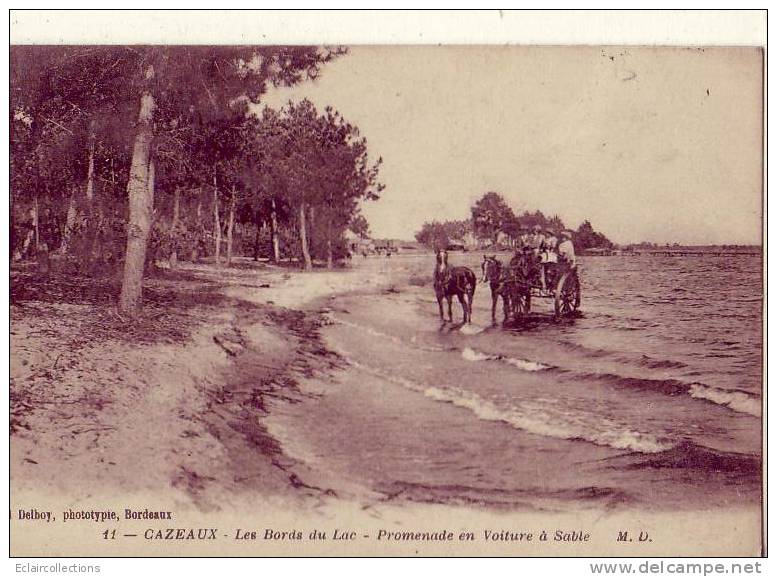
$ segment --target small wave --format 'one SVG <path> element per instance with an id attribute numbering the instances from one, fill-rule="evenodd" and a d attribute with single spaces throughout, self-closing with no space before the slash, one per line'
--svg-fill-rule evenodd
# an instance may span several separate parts
<path id="1" fill-rule="evenodd" d="M 510 408 L 503 408 L 473 393 L 454 388 L 430 387 L 424 390 L 424 395 L 435 400 L 447 402 L 472 411 L 481 419 L 489 421 L 500 421 L 527 432 L 544 436 L 569 440 L 582 440 L 603 446 L 645 453 L 655 453 L 667 450 L 673 446 L 670 442 L 662 440 L 650 434 L 630 430 L 611 421 L 597 417 L 595 425 L 581 423 L 579 416 L 565 415 L 559 411 L 551 411 L 546 407 L 524 405 L 520 407 Z"/>
<path id="2" fill-rule="evenodd" d="M 443 352 L 449 349 L 439 346 L 423 344 L 419 344 L 415 335 L 408 341 L 399 337 L 385 333 L 376 329 L 334 316 L 330 314 L 325 318 L 333 324 L 338 324 L 362 331 L 376 338 L 388 340 L 397 344 L 404 345 L 410 345 L 421 350 L 432 352 Z"/>
<path id="3" fill-rule="evenodd" d="M 454 349 L 451 347 L 445 347 L 427 344 L 420 344 L 416 335 L 412 335 L 409 342 L 414 346 L 422 350 L 433 352 L 443 352 L 448 351 Z"/>
<path id="4" fill-rule="evenodd" d="M 551 367 L 538 362 L 525 360 L 511 357 L 503 357 L 499 359 L 511 365 L 515 366 L 524 370 L 533 371 L 538 371 L 550 369 Z"/>
<path id="5" fill-rule="evenodd" d="M 406 481 L 394 481 L 379 489 L 392 498 L 400 498 L 412 501 L 432 503 L 443 503 L 473 505 L 487 505 L 491 507 L 508 507 L 513 510 L 523 507 L 538 511 L 552 511 L 570 501 L 577 503 L 590 502 L 605 504 L 611 506 L 633 503 L 633 498 L 624 491 L 611 487 L 588 486 L 577 488 L 549 490 L 541 486 L 508 489 L 499 487 L 465 485 L 461 484 L 440 484 Z"/>
<path id="6" fill-rule="evenodd" d="M 590 423 L 583 422 L 580 415 L 572 415 L 540 404 L 525 402 L 518 407 L 502 408 L 474 393 L 453 387 L 449 388 L 428 387 L 395 374 L 391 374 L 348 358 L 352 366 L 377 377 L 421 393 L 428 398 L 471 410 L 481 420 L 504 422 L 515 428 L 530 433 L 559 439 L 587 441 L 598 445 L 644 453 L 655 453 L 668 450 L 673 446 L 671 442 L 659 439 L 651 434 L 634 431 L 598 415 L 593 416 Z"/>
<path id="7" fill-rule="evenodd" d="M 498 357 L 495 355 L 488 355 L 474 350 L 468 347 L 467 347 L 462 350 L 462 358 L 469 361 L 475 361 L 496 360 Z"/>
<path id="8" fill-rule="evenodd" d="M 460 334 L 470 335 L 474 335 L 482 333 L 485 330 L 484 327 L 475 326 L 470 324 L 464 324 L 459 330 Z"/>
<path id="9" fill-rule="evenodd" d="M 683 363 L 678 361 L 654 359 L 645 355 L 644 354 L 638 362 L 639 364 L 653 369 L 676 368 L 684 368 L 686 365 Z"/>
<path id="10" fill-rule="evenodd" d="M 690 441 L 683 441 L 666 451 L 649 456 L 639 455 L 633 455 L 637 460 L 627 464 L 622 462 L 623 459 L 630 460 L 630 456 L 620 456 L 610 460 L 612 469 L 643 469 L 647 468 L 658 469 L 700 469 L 708 473 L 713 472 L 737 474 L 743 477 L 758 478 L 761 473 L 761 459 L 759 455 L 728 452 L 716 450 L 698 445 Z"/>
<path id="11" fill-rule="evenodd" d="M 761 416 L 761 398 L 746 391 L 738 389 L 726 389 L 705 385 L 701 383 L 688 383 L 673 379 L 650 379 L 607 374 L 587 373 L 579 376 L 585 379 L 611 383 L 617 386 L 646 390 L 673 396 L 687 394 L 696 399 L 713 403 L 727 408 L 733 411 L 757 417 Z"/>
<path id="12" fill-rule="evenodd" d="M 552 368 L 539 362 L 499 355 L 488 354 L 477 351 L 469 347 L 465 347 L 462 351 L 461 355 L 465 360 L 472 361 L 501 361 L 526 371 L 540 371 Z"/>
<path id="13" fill-rule="evenodd" d="M 742 391 L 735 391 L 722 389 L 699 384 L 694 384 L 690 386 L 689 393 L 693 398 L 702 399 L 727 407 L 735 411 L 748 414 L 757 417 L 761 417 L 761 399 Z"/>
<path id="14" fill-rule="evenodd" d="M 635 377 L 628 377 L 616 374 L 606 373 L 583 373 L 576 378 L 579 378 L 607 383 L 620 387 L 639 389 L 665 394 L 671 396 L 675 396 L 688 393 L 691 385 L 674 379 L 655 379 Z"/>

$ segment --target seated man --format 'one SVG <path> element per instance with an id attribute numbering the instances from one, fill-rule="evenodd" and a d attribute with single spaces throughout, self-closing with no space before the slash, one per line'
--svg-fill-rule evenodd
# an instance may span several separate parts
<path id="1" fill-rule="evenodd" d="M 518 240 L 516 246 L 516 252 L 520 252 L 522 248 L 530 244 L 530 241 L 532 234 L 531 230 L 527 229 L 521 228 L 518 236 Z"/>
<path id="2" fill-rule="evenodd" d="M 561 241 L 558 247 L 558 253 L 560 262 L 561 262 L 573 269 L 576 265 L 576 255 L 574 245 L 572 241 L 573 234 L 570 230 L 565 230 L 560 233 Z"/>
<path id="3" fill-rule="evenodd" d="M 514 268 L 518 266 L 523 257 L 524 251 L 526 251 L 530 244 L 529 241 L 531 235 L 528 230 L 521 230 L 516 241 L 514 252 L 509 264 L 510 267 Z"/>
<path id="4" fill-rule="evenodd" d="M 540 251 L 545 239 L 545 237 L 542 231 L 542 228 L 539 224 L 532 226 L 533 232 L 529 237 L 528 241 L 528 245 L 533 251 L 535 255 L 539 257 Z"/>
<path id="5" fill-rule="evenodd" d="M 543 290 L 547 290 L 547 281 L 549 269 L 555 266 L 558 261 L 557 247 L 558 241 L 555 233 L 547 228 L 544 232 L 544 240 L 540 248 L 540 276 L 541 286 Z"/>

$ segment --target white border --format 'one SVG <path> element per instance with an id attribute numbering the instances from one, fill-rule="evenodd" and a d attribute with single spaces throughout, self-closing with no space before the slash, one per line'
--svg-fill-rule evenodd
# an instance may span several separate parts
<path id="1" fill-rule="evenodd" d="M 450 12 L 322 12 L 318 11 L 232 12 L 88 12 L 50 12 L 12 11 L 11 16 L 10 43 L 218 43 L 467 44 L 573 44 L 766 45 L 767 14 L 763 11 L 608 11 L 514 12 L 510 11 Z M 588 559 L 454 560 L 334 560 L 162 560 L 95 560 L 103 575 L 167 574 L 210 575 L 226 571 L 253 574 L 315 575 L 319 573 L 395 575 L 397 571 L 414 574 L 444 571 L 446 576 L 488 572 L 509 575 L 588 575 Z M 8 98 L 3 99 L 3 138 L 8 142 Z M 8 53 L 4 50 L 0 66 L 8 87 Z M 8 151 L 6 147 L 1 182 L 8 186 Z M 0 284 L 0 294 L 8 302 L 8 280 L 5 276 Z M 8 259 L 7 234 L 0 243 L 1 258 Z M 0 351 L 8 351 L 8 332 L 1 332 Z M 8 524 L 3 523 L 0 535 L 5 547 L 8 542 Z M 7 468 L 7 443 L 3 443 L 0 457 Z M 8 416 L 8 393 L 4 393 L 2 411 Z M 8 493 L 6 469 L 0 490 Z M 7 567 L 12 572 L 20 560 L 9 560 Z M 766 574 L 769 560 L 760 560 Z M 133 7 L 144 7 L 144 2 L 136 2 Z"/>

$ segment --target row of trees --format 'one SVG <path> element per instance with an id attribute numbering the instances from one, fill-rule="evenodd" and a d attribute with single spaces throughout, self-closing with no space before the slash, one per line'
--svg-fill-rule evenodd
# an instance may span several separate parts
<path id="1" fill-rule="evenodd" d="M 472 222 L 468 220 L 435 221 L 425 222 L 422 227 L 415 235 L 417 242 L 431 249 L 443 248 L 449 245 L 451 241 L 463 241 L 472 230 Z"/>
<path id="2" fill-rule="evenodd" d="M 522 232 L 537 225 L 543 228 L 558 231 L 568 228 L 558 214 L 548 217 L 538 210 L 516 214 L 502 196 L 495 192 L 486 192 L 471 208 L 471 220 L 435 221 L 424 223 L 420 231 L 415 235 L 418 242 L 432 248 L 446 247 L 452 241 L 464 242 L 469 238 L 479 241 L 483 244 L 493 246 L 499 244 L 500 239 L 506 239 L 509 244 L 514 244 Z M 613 244 L 605 235 L 594 230 L 590 222 L 586 219 L 575 232 L 574 240 L 577 247 L 582 250 L 593 248 L 612 248 Z"/>
<path id="3" fill-rule="evenodd" d="M 288 86 L 317 77 L 323 65 L 346 52 L 343 47 L 92 47 L 14 47 L 11 53 L 11 160 L 12 210 L 11 248 L 16 257 L 36 256 L 43 267 L 47 266 L 49 250 L 61 254 L 83 275 L 111 266 L 123 271 L 119 310 L 132 316 L 140 310 L 143 276 L 161 255 L 174 266 L 178 259 L 212 253 L 217 263 L 232 257 L 236 235 L 244 246 L 249 232 L 254 231 L 254 253 L 266 241 L 271 258 L 295 255 L 307 269 L 315 258 L 326 259 L 330 267 L 343 252 L 343 233 L 350 225 L 365 234 L 366 222 L 359 212 L 360 201 L 377 198 L 383 187 L 378 181 L 379 161 L 370 163 L 366 141 L 355 127 L 330 107 L 320 112 L 308 100 L 253 114 L 268 86 Z"/>

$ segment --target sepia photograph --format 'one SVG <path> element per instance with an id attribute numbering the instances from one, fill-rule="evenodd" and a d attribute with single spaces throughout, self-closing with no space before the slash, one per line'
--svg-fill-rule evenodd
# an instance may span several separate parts
<path id="1" fill-rule="evenodd" d="M 764 416 L 764 45 L 503 43 L 272 42 L 272 37 L 218 36 L 220 12 L 196 14 L 214 25 L 211 39 L 180 34 L 168 42 L 126 41 L 128 30 L 75 42 L 13 40 L 10 49 L 10 263 L 10 554 L 16 557 L 512 556 L 523 557 L 757 557 L 765 555 Z M 55 13 L 10 11 L 29 28 Z M 155 11 L 117 15 L 145 19 L 153 29 Z M 111 14 L 86 14 L 96 25 Z"/>

